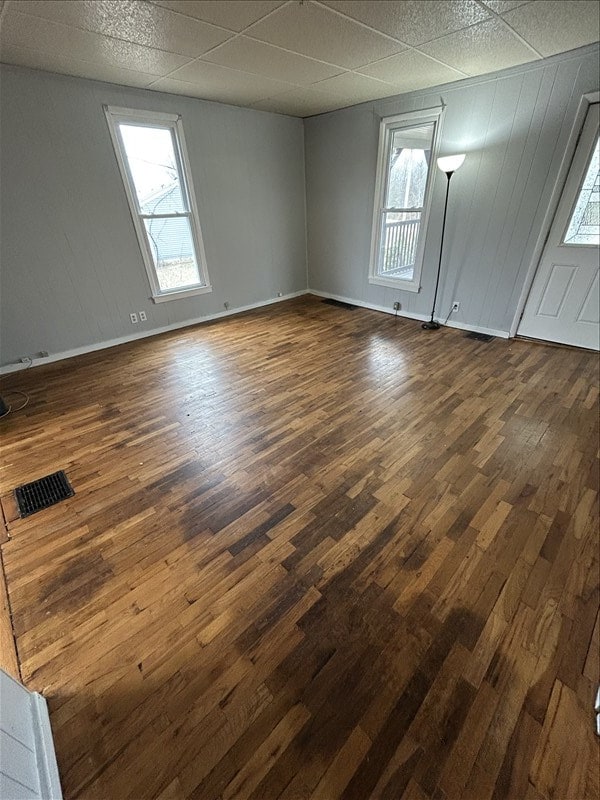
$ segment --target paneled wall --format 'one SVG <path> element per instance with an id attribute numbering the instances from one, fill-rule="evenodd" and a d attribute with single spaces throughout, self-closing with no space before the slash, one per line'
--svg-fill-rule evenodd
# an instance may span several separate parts
<path id="1" fill-rule="evenodd" d="M 62 796 L 51 731 L 47 705 L 45 699 L 36 692 L 30 692 L 21 684 L 0 669 L 0 797 L 4 800 L 61 800 Z"/>
<path id="2" fill-rule="evenodd" d="M 505 332 L 509 331 L 581 95 L 598 89 L 598 48 L 590 47 L 566 55 L 499 74 L 365 104 L 305 120 L 309 285 L 312 289 L 391 309 L 397 299 L 405 312 L 426 315 L 431 310 L 437 266 L 446 179 L 437 169 L 432 210 L 427 234 L 421 292 L 414 293 L 368 284 L 368 275 L 378 135 L 380 117 L 446 104 L 440 155 L 466 151 L 466 162 L 452 179 L 439 310 L 443 319 L 455 300 L 461 302 L 460 311 L 452 316 L 458 323 Z"/>
<path id="3" fill-rule="evenodd" d="M 1 364 L 43 351 L 54 354 L 221 312 L 226 301 L 232 309 L 306 289 L 306 263 L 303 124 L 299 119 L 215 103 L 11 67 L 0 68 L 1 150 L 0 268 L 1 272 Z M 150 290 L 104 116 L 103 104 L 181 114 L 191 163 L 213 293 L 156 304 L 149 300 Z M 149 322 L 131 325 L 129 312 L 146 310 Z"/>

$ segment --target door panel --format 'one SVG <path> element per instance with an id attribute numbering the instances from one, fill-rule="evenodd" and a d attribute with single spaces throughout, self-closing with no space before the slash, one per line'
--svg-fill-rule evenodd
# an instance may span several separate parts
<path id="1" fill-rule="evenodd" d="M 598 132 L 599 128 L 599 107 L 597 103 L 590 105 L 556 213 L 525 308 L 518 331 L 520 335 L 600 350 L 599 302 L 598 293 L 600 219 L 600 185 Z"/>
<path id="2" fill-rule="evenodd" d="M 600 297 L 599 276 L 597 272 L 596 274 L 581 309 L 580 313 L 577 318 L 578 321 L 597 325 L 600 323 Z"/>
<path id="3" fill-rule="evenodd" d="M 555 264 L 551 268 L 550 274 L 545 288 L 543 292 L 537 313 L 540 316 L 558 318 L 563 308 L 566 297 L 571 287 L 577 268 L 578 267 Z"/>

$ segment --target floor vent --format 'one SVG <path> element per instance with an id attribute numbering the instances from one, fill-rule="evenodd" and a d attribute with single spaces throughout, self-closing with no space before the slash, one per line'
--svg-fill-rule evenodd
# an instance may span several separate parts
<path id="1" fill-rule="evenodd" d="M 64 471 L 61 470 L 48 476 L 15 488 L 15 497 L 19 508 L 20 516 L 23 518 L 53 505 L 69 497 L 73 496 L 74 492 Z"/>
<path id="2" fill-rule="evenodd" d="M 491 335 L 486 334 L 473 331 L 469 331 L 469 332 L 465 334 L 465 338 L 473 339 L 478 341 L 487 342 L 492 341 L 495 337 Z"/>
<path id="3" fill-rule="evenodd" d="M 331 305 L 349 310 L 353 310 L 357 308 L 357 306 L 332 298 L 327 298 L 323 300 L 323 303 Z"/>

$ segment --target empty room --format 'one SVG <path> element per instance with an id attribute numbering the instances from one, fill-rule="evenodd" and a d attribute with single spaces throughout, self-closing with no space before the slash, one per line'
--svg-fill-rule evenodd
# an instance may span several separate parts
<path id="1" fill-rule="evenodd" d="M 600 800 L 599 275 L 600 213 L 600 8 L 596 0 L 3 0 L 0 17 L 0 800 Z"/>

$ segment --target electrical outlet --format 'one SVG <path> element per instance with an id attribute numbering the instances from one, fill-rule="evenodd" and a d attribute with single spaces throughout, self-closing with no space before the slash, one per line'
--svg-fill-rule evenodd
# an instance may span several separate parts
<path id="1" fill-rule="evenodd" d="M 399 301 L 397 301 L 393 303 L 393 308 L 396 312 L 397 311 L 401 309 L 401 305 Z"/>
<path id="2" fill-rule="evenodd" d="M 136 312 L 132 312 L 129 316 L 130 316 L 130 320 L 132 324 L 137 324 L 138 322 L 138 316 Z"/>
<path id="3" fill-rule="evenodd" d="M 225 310 L 229 310 L 230 304 L 228 301 L 225 301 L 223 305 L 224 305 Z"/>
<path id="4" fill-rule="evenodd" d="M 140 311 L 139 314 L 139 319 L 142 323 L 143 322 L 147 321 L 147 315 L 145 311 Z"/>
<path id="5" fill-rule="evenodd" d="M 459 310 L 460 306 L 460 302 L 458 301 L 454 301 L 452 305 L 452 312 L 456 312 Z"/>
<path id="6" fill-rule="evenodd" d="M 277 293 L 277 297 L 282 297 L 283 295 L 284 294 L 280 291 L 278 292 Z"/>

